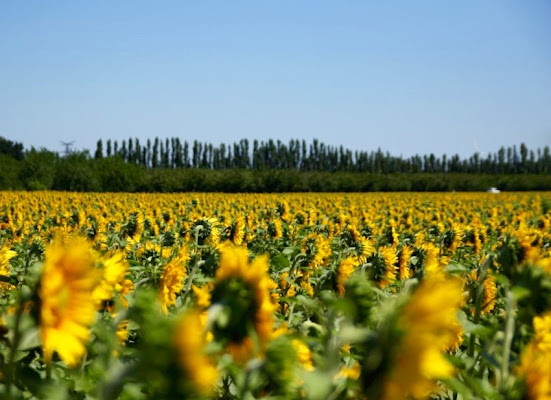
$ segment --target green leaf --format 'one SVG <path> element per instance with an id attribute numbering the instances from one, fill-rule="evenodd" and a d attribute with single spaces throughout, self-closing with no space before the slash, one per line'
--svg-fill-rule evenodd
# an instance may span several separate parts
<path id="1" fill-rule="evenodd" d="M 518 301 L 528 297 L 531 296 L 532 292 L 529 289 L 525 287 L 516 286 L 512 289 L 514 300 Z"/>
<path id="2" fill-rule="evenodd" d="M 271 263 L 273 266 L 275 270 L 282 270 L 289 267 L 290 266 L 288 258 L 282 254 L 277 255 L 271 259 Z"/>
<path id="3" fill-rule="evenodd" d="M 296 248 L 294 247 L 287 247 L 282 250 L 282 253 L 288 256 L 292 254 L 296 251 Z"/>
<path id="4" fill-rule="evenodd" d="M 333 379 L 327 373 L 315 372 L 304 374 L 304 383 L 307 394 L 308 394 L 307 398 L 312 399 L 327 399 L 330 392 Z"/>
<path id="5" fill-rule="evenodd" d="M 370 334 L 370 330 L 366 328 L 359 328 L 352 325 L 346 325 L 341 328 L 339 335 L 339 340 L 342 344 L 351 343 L 349 344 L 364 342 Z"/>
<path id="6" fill-rule="evenodd" d="M 492 333 L 492 329 L 483 325 L 471 322 L 463 312 L 459 312 L 458 317 L 459 321 L 463 328 L 466 334 L 467 333 L 479 335 L 483 337 L 488 337 Z"/>
<path id="7" fill-rule="evenodd" d="M 39 333 L 39 329 L 35 327 L 23 333 L 22 337 L 19 343 L 18 350 L 24 351 L 25 350 L 29 350 L 33 348 L 39 347 L 41 343 Z"/>
<path id="8" fill-rule="evenodd" d="M 461 264 L 452 263 L 445 267 L 445 271 L 451 274 L 453 274 L 467 273 L 471 270 L 466 266 Z"/>

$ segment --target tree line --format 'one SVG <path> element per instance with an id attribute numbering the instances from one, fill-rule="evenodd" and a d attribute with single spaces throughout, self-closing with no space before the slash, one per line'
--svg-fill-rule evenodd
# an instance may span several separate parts
<path id="1" fill-rule="evenodd" d="M 551 172 L 551 156 L 549 146 L 537 150 L 530 149 L 523 143 L 506 148 L 502 146 L 497 152 L 483 154 L 477 151 L 467 158 L 462 158 L 457 154 L 450 157 L 444 154 L 440 157 L 434 154 L 416 155 L 409 157 L 397 157 L 381 150 L 371 151 L 350 150 L 340 146 L 332 146 L 315 139 L 309 144 L 304 140 L 291 140 L 286 144 L 279 140 L 259 141 L 255 140 L 251 143 L 246 138 L 229 145 L 223 143 L 217 146 L 210 143 L 203 143 L 196 140 L 190 143 L 175 137 L 162 140 L 158 138 L 141 143 L 138 138 L 130 138 L 120 143 L 116 140 L 98 141 L 94 155 L 96 159 L 116 156 L 120 157 L 126 162 L 143 166 L 147 168 L 198 168 L 219 170 L 230 169 L 253 169 L 257 170 L 272 169 L 304 171 L 391 173 L 444 173 L 448 172 L 461 173 L 514 174 L 522 173 L 533 174 L 546 174 Z"/>
<path id="2" fill-rule="evenodd" d="M 89 151 L 79 151 L 64 155 L 42 148 L 25 150 L 21 144 L 0 137 L 0 190 L 51 190 L 117 192 L 181 192 L 185 191 L 222 192 L 322 192 L 410 191 L 480 191 L 492 186 L 508 191 L 551 190 L 549 149 L 530 151 L 521 143 L 518 153 L 515 147 L 500 150 L 495 156 L 482 157 L 476 154 L 466 159 L 454 161 L 456 157 L 415 156 L 407 159 L 393 157 L 381 152 L 351 152 L 340 147 L 336 148 L 314 141 L 307 147 L 297 140 L 285 145 L 278 141 L 254 142 L 252 148 L 245 139 L 231 146 L 194 143 L 190 146 L 175 139 L 167 141 L 155 140 L 143 146 L 136 139 L 125 141 L 119 145 L 116 141 L 107 141 L 105 151 L 100 141 L 93 156 Z"/>

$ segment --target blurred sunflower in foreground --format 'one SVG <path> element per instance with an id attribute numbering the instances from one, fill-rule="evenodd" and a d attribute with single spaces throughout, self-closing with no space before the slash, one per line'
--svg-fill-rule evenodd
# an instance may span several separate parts
<path id="1" fill-rule="evenodd" d="M 551 398 L 551 312 L 548 312 L 540 317 L 535 317 L 533 321 L 534 332 L 534 336 L 528 344 L 521 355 L 520 362 L 517 368 L 516 373 L 524 380 L 526 395 L 527 399 L 543 400 Z"/>
<path id="2" fill-rule="evenodd" d="M 452 365 L 444 356 L 444 350 L 455 345 L 457 338 L 457 313 L 462 303 L 462 287 L 460 281 L 436 277 L 432 277 L 424 280 L 416 290 L 409 301 L 404 307 L 398 320 L 399 325 L 404 331 L 395 353 L 395 359 L 392 365 L 391 370 L 383 389 L 383 399 L 426 398 L 436 389 L 436 380 L 451 377 L 454 372 Z"/>
<path id="3" fill-rule="evenodd" d="M 215 365 L 211 361 L 204 353 L 204 349 L 206 342 L 206 332 L 202 323 L 199 313 L 195 311 L 189 311 L 181 317 L 177 324 L 175 336 L 173 340 L 178 353 L 178 360 L 185 377 L 191 381 L 196 391 L 207 395 L 213 388 L 218 378 L 218 372 Z"/>
<path id="4" fill-rule="evenodd" d="M 66 243 L 56 242 L 46 250 L 45 259 L 39 292 L 41 301 L 40 316 L 40 335 L 46 362 L 51 362 L 54 350 L 68 366 L 75 366 L 86 353 L 85 344 L 89 339 L 90 334 L 89 327 L 96 317 L 96 300 L 91 294 L 97 286 L 100 276 L 99 271 L 94 267 L 95 260 L 91 250 L 84 241 L 73 239 Z"/>
<path id="5" fill-rule="evenodd" d="M 257 257 L 253 262 L 249 263 L 247 249 L 238 247 L 222 247 L 221 252 L 220 266 L 216 273 L 211 298 L 210 318 L 214 318 L 212 330 L 215 339 L 225 344 L 236 361 L 245 361 L 257 350 L 264 348 L 273 331 L 273 314 L 276 307 L 272 302 L 270 292 L 271 282 L 268 272 L 268 261 L 266 256 Z"/>

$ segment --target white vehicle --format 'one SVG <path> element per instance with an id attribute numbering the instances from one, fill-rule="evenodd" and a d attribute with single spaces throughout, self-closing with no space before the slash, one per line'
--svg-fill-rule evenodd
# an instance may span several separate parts
<path id="1" fill-rule="evenodd" d="M 496 194 L 501 192 L 500 190 L 495 187 L 489 187 L 487 191 L 488 193 L 492 193 Z"/>

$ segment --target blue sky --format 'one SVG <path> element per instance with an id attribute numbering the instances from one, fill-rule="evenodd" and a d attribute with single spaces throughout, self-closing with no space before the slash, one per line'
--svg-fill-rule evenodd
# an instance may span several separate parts
<path id="1" fill-rule="evenodd" d="M 229 143 L 241 139 L 319 139 L 327 143 L 362 150 L 385 149 L 398 156 L 429 153 L 470 155 L 477 149 L 484 152 L 523 142 L 532 148 L 551 145 L 551 1 L 464 1 L 223 1 L 115 1 L 2 1 L 0 5 L 0 135 L 31 146 L 62 150 L 59 140 L 75 140 L 76 147 L 94 149 L 97 140 L 178 136 L 182 139 Z"/>

